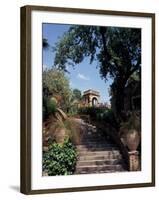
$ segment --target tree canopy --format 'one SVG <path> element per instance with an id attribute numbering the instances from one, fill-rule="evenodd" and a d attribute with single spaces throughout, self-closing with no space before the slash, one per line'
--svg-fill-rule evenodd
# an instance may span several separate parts
<path id="1" fill-rule="evenodd" d="M 43 38 L 42 43 L 42 45 L 45 50 L 49 48 L 49 44 L 47 39 L 45 38 Z"/>
<path id="2" fill-rule="evenodd" d="M 73 25 L 69 29 L 57 43 L 55 49 L 55 56 L 54 65 L 63 70 L 67 71 L 66 65 L 70 65 L 74 66 L 83 61 L 86 57 L 90 57 L 90 64 L 95 60 L 98 62 L 97 66 L 99 70 L 101 77 L 106 81 L 109 76 L 114 80 L 111 86 L 112 93 L 116 98 L 115 107 L 116 113 L 120 118 L 124 105 L 124 89 L 127 82 L 130 76 L 136 71 L 140 72 L 141 64 L 141 30 L 136 28 L 122 28 L 114 27 L 92 26 L 86 26 Z"/>
<path id="3" fill-rule="evenodd" d="M 65 111 L 68 109 L 70 100 L 72 97 L 72 92 L 69 86 L 69 81 L 67 77 L 65 76 L 64 72 L 55 68 L 51 69 L 45 70 L 43 72 L 43 95 L 47 97 L 55 97 L 57 101 L 59 107 L 60 107 Z"/>
<path id="4" fill-rule="evenodd" d="M 73 92 L 73 97 L 74 99 L 79 101 L 80 99 L 81 101 L 82 96 L 81 91 L 78 89 L 74 89 Z"/>

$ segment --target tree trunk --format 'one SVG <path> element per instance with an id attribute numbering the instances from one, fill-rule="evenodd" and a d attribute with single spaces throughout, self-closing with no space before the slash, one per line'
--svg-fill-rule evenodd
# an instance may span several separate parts
<path id="1" fill-rule="evenodd" d="M 125 97 L 124 99 L 125 93 L 125 85 L 127 81 L 127 79 L 124 79 L 120 78 L 116 83 L 115 91 L 116 89 L 115 98 L 115 112 L 117 119 L 119 123 L 123 121 L 124 121 L 124 101 Z"/>

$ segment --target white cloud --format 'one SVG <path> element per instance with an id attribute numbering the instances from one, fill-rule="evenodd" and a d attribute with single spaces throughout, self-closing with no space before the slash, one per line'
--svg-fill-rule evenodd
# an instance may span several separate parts
<path id="1" fill-rule="evenodd" d="M 77 78 L 88 81 L 89 79 L 90 81 L 90 78 L 82 74 L 78 73 Z"/>
<path id="2" fill-rule="evenodd" d="M 70 83 L 70 87 L 75 87 L 74 83 L 71 81 L 70 81 L 69 85 Z"/>

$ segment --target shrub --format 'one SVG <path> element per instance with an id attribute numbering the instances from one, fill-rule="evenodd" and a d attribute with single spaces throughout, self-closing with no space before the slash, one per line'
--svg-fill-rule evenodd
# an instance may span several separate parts
<path id="1" fill-rule="evenodd" d="M 81 134 L 81 128 L 82 128 L 80 123 L 73 119 L 74 118 L 70 118 L 66 120 L 65 121 L 64 123 L 66 131 L 70 139 L 73 144 L 80 144 L 82 135 Z"/>
<path id="2" fill-rule="evenodd" d="M 70 106 L 70 98 L 72 97 L 72 93 L 71 89 L 69 85 L 69 80 L 64 71 L 56 68 L 57 67 L 52 67 L 54 68 L 44 70 L 42 74 L 43 83 L 43 87 L 44 95 L 48 96 L 51 95 L 52 95 L 58 99 L 58 107 L 62 109 L 65 112 L 67 112 L 67 110 Z"/>
<path id="3" fill-rule="evenodd" d="M 93 107 L 83 107 L 85 108 L 80 108 L 79 110 L 79 114 L 83 114 L 90 115 L 91 118 L 95 120 L 101 120 L 104 113 L 107 112 L 108 109 L 107 108 Z"/>
<path id="4" fill-rule="evenodd" d="M 64 143 L 62 144 L 52 143 L 49 147 L 48 151 L 44 153 L 43 154 L 43 171 L 47 172 L 49 176 L 58 175 L 69 175 L 74 173 L 77 157 L 76 150 L 74 146 L 70 141 L 69 139 L 66 139 Z"/>
<path id="5" fill-rule="evenodd" d="M 49 99 L 47 103 L 47 108 L 48 114 L 55 114 L 56 110 L 56 103 L 53 99 Z"/>
<path id="6" fill-rule="evenodd" d="M 134 129 L 138 131 L 139 133 L 141 130 L 141 117 L 140 116 L 136 116 L 138 115 L 134 112 L 132 112 L 129 118 L 126 122 L 121 123 L 121 129 L 128 129 L 126 130 Z"/>
<path id="7" fill-rule="evenodd" d="M 51 99 L 44 97 L 43 100 L 43 119 L 45 119 L 51 114 L 53 114 L 54 115 L 56 111 L 57 106 L 55 101 L 52 99 Z"/>
<path id="8" fill-rule="evenodd" d="M 75 104 L 73 105 L 69 108 L 69 112 L 68 113 L 67 112 L 68 116 L 73 116 L 78 114 L 78 105 Z"/>
<path id="9" fill-rule="evenodd" d="M 102 119 L 104 121 L 112 125 L 112 126 L 116 126 L 117 124 L 115 116 L 113 111 L 111 109 L 106 112 L 104 112 Z"/>

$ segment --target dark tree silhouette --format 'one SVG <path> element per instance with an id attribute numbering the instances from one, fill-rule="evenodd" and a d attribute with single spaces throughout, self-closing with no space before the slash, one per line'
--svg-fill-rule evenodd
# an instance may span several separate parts
<path id="1" fill-rule="evenodd" d="M 49 44 L 47 39 L 45 38 L 43 38 L 42 43 L 42 45 L 45 50 L 49 48 Z"/>

